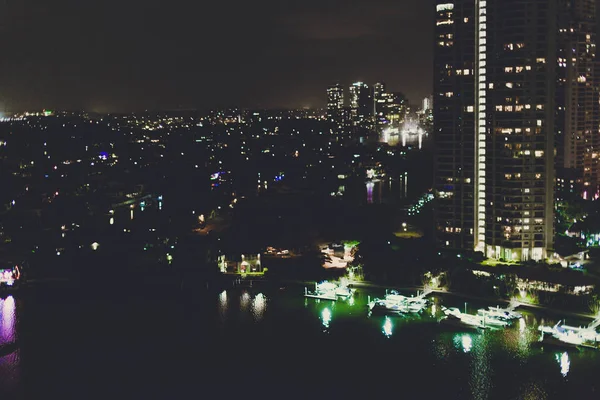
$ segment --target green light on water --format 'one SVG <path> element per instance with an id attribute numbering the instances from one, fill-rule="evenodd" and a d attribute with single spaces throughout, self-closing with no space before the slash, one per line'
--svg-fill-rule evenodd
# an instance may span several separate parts
<path id="1" fill-rule="evenodd" d="M 389 338 L 392 335 L 393 331 L 393 326 L 390 318 L 388 317 L 386 317 L 384 321 L 383 327 L 382 330 L 385 336 Z"/>
<path id="2" fill-rule="evenodd" d="M 324 327 L 328 328 L 330 324 L 332 318 L 332 314 L 329 308 L 324 308 L 321 315 L 322 322 Z"/>

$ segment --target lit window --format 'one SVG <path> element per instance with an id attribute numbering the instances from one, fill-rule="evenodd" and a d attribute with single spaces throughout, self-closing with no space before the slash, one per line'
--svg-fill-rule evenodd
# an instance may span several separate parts
<path id="1" fill-rule="evenodd" d="M 513 83 L 511 82 L 507 82 L 506 85 L 507 88 L 513 88 Z"/>

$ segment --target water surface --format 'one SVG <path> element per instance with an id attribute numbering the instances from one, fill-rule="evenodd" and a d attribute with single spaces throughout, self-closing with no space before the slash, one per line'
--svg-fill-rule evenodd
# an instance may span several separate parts
<path id="1" fill-rule="evenodd" d="M 0 301 L 0 344 L 18 341 L 19 349 L 0 358 L 0 394 L 1 398 L 184 398 L 216 397 L 285 398 L 373 398 L 386 395 L 401 398 L 489 399 L 565 399 L 577 395 L 578 399 L 597 399 L 600 359 L 596 351 L 566 352 L 540 349 L 532 345 L 539 336 L 536 325 L 553 323 L 552 318 L 530 313 L 507 330 L 465 332 L 447 329 L 436 322 L 442 298 L 418 317 L 368 316 L 365 305 L 368 297 L 382 294 L 359 292 L 353 303 L 322 301 L 302 298 L 302 287 L 237 289 L 236 288 L 220 292 L 195 291 L 186 295 L 160 292 L 126 296 L 106 294 L 90 296 L 60 294 L 9 296 Z M 463 299 L 443 298 L 444 305 L 464 308 Z M 487 304 L 466 304 L 470 312 Z"/>

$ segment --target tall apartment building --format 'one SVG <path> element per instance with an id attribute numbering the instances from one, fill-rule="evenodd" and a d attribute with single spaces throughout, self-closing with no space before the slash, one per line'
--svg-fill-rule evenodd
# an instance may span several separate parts
<path id="1" fill-rule="evenodd" d="M 563 0 L 564 11 L 561 15 L 559 34 L 561 43 L 559 67 L 564 69 L 563 76 L 560 77 L 565 97 L 565 109 L 559 111 L 564 117 L 565 127 L 559 138 L 557 149 L 558 184 L 563 187 L 566 180 L 574 180 L 576 184 L 574 194 L 589 199 L 596 197 L 598 193 L 600 173 L 599 169 L 600 149 L 600 116 L 596 53 L 596 0 Z"/>
<path id="2" fill-rule="evenodd" d="M 344 118 L 344 90 L 342 86 L 338 84 L 328 87 L 327 92 L 327 117 L 330 122 L 334 124 L 334 125 L 338 131 L 343 128 Z"/>
<path id="3" fill-rule="evenodd" d="M 362 82 L 355 82 L 350 86 L 349 91 L 351 114 L 352 121 L 354 126 L 367 127 L 371 125 L 374 113 L 373 90 L 366 84 Z"/>
<path id="4" fill-rule="evenodd" d="M 436 228 L 438 244 L 443 247 L 481 251 L 488 257 L 511 260 L 542 260 L 553 254 L 553 220 L 555 170 L 554 166 L 555 138 L 562 129 L 557 109 L 564 106 L 557 83 L 560 75 L 559 56 L 559 17 L 563 0 L 456 0 L 436 2 L 436 41 L 434 77 L 434 134 L 436 146 L 435 187 L 438 194 L 436 209 Z"/>

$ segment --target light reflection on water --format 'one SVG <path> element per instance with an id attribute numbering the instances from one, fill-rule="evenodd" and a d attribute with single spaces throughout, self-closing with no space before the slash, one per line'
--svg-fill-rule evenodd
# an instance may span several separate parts
<path id="1" fill-rule="evenodd" d="M 472 347 L 472 338 L 467 334 L 466 334 L 462 336 L 462 347 L 464 352 L 467 353 L 471 351 Z"/>
<path id="2" fill-rule="evenodd" d="M 13 296 L 9 296 L 5 299 L 0 299 L 0 308 L 2 313 L 0 331 L 0 344 L 10 343 L 16 339 L 15 330 L 15 323 L 16 315 L 15 301 Z"/>
<path id="3" fill-rule="evenodd" d="M 489 345 L 488 332 L 485 332 L 477 337 L 476 347 L 473 352 L 473 357 L 471 363 L 471 378 L 469 383 L 470 385 L 473 398 L 477 400 L 483 400 L 488 398 L 492 387 L 491 377 L 494 372 L 491 366 L 491 353 L 489 349 Z"/>
<path id="4" fill-rule="evenodd" d="M 5 345 L 8 345 L 16 341 L 17 337 L 16 330 L 16 306 L 14 296 L 9 296 L 4 299 L 0 299 L 0 310 L 1 314 L 0 323 L 0 348 Z M 4 355 L 0 359 L 0 394 L 4 391 L 11 392 L 15 388 L 18 383 L 18 379 L 20 364 L 20 353 L 18 348 L 16 350 Z"/>
<path id="5" fill-rule="evenodd" d="M 324 308 L 321 314 L 321 317 L 322 323 L 325 328 L 329 328 L 332 317 L 332 314 L 330 309 L 326 307 L 327 308 Z"/>
<path id="6" fill-rule="evenodd" d="M 563 352 L 562 354 L 558 353 L 555 356 L 558 363 L 559 363 L 562 376 L 565 377 L 568 375 L 570 368 L 570 361 L 569 356 L 567 352 Z"/>
<path id="7" fill-rule="evenodd" d="M 250 296 L 248 292 L 244 291 L 241 296 L 240 299 L 240 308 L 242 312 L 247 312 L 250 304 Z"/>
<path id="8" fill-rule="evenodd" d="M 368 204 L 372 204 L 373 202 L 373 193 L 374 183 L 370 181 L 366 183 L 367 193 L 367 202 Z"/>
<path id="9" fill-rule="evenodd" d="M 389 338 L 392 335 L 393 331 L 393 327 L 392 322 L 390 318 L 386 316 L 386 318 L 385 318 L 382 330 L 385 336 Z"/>
<path id="10" fill-rule="evenodd" d="M 267 305 L 267 298 L 261 293 L 260 293 L 256 295 L 252 301 L 252 312 L 254 319 L 257 323 L 259 321 L 263 318 Z"/>
<path id="11" fill-rule="evenodd" d="M 255 322 L 260 322 L 264 317 L 266 310 L 267 310 L 268 300 L 267 296 L 262 293 L 252 294 L 247 291 L 243 291 L 239 296 L 239 311 L 241 311 L 241 315 L 246 315 L 250 314 Z M 235 301 L 231 305 L 230 295 L 234 295 L 240 292 L 230 293 L 226 290 L 223 290 L 218 296 L 218 309 L 221 322 L 225 322 L 231 318 L 236 318 L 236 308 L 237 304 Z"/>
<path id="12" fill-rule="evenodd" d="M 219 294 L 219 314 L 222 322 L 223 322 L 227 319 L 228 303 L 227 291 L 225 290 Z"/>

